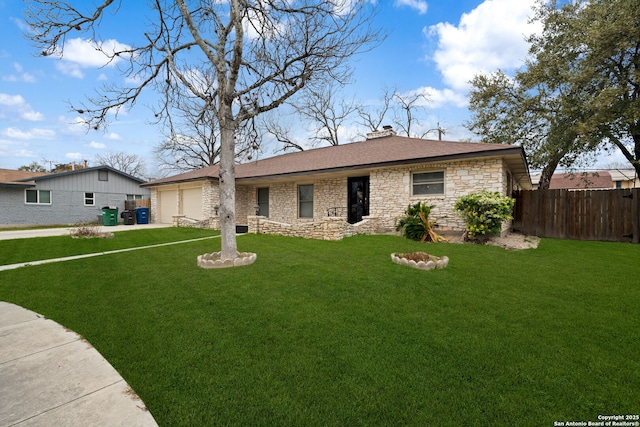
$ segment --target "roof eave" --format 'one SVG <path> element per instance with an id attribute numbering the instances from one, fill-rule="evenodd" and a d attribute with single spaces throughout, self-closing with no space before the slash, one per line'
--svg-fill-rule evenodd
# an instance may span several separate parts
<path id="1" fill-rule="evenodd" d="M 162 186 L 176 184 L 209 180 L 217 181 L 220 178 L 206 175 L 208 176 L 203 176 L 190 178 L 186 179 L 182 179 L 167 181 L 158 182 L 158 181 L 147 182 L 140 185 L 141 188 L 149 188 Z"/>
<path id="2" fill-rule="evenodd" d="M 8 182 L 0 183 L 0 186 L 4 187 L 17 188 L 31 188 L 36 186 L 36 183 L 32 182 L 19 182 L 15 181 L 17 182 Z"/>

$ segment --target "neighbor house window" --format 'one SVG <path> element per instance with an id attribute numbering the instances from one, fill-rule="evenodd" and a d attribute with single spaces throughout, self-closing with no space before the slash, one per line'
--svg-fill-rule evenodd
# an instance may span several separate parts
<path id="1" fill-rule="evenodd" d="M 84 195 L 84 205 L 87 206 L 95 206 L 95 197 L 94 193 L 89 192 L 85 192 Z"/>
<path id="2" fill-rule="evenodd" d="M 25 202 L 28 204 L 51 204 L 51 190 L 26 190 L 25 197 Z"/>
<path id="3" fill-rule="evenodd" d="M 99 181 L 108 181 L 108 170 L 99 170 L 98 173 L 98 177 Z"/>
<path id="4" fill-rule="evenodd" d="M 128 194 L 127 196 L 127 200 L 139 200 L 143 199 L 143 197 L 142 195 L 138 195 Z"/>
<path id="5" fill-rule="evenodd" d="M 259 207 L 258 215 L 268 217 L 269 215 L 269 188 L 257 188 L 257 203 Z"/>
<path id="6" fill-rule="evenodd" d="M 444 194 L 444 171 L 437 171 L 435 172 L 421 172 L 413 173 L 412 178 L 412 195 L 437 195 Z"/>
<path id="7" fill-rule="evenodd" d="M 314 187 L 311 183 L 310 185 L 299 185 L 298 188 L 299 217 L 302 218 L 313 218 L 313 193 Z"/>

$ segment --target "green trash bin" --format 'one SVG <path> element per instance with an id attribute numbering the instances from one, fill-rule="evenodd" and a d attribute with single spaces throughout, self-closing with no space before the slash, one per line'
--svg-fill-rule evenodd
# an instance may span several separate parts
<path id="1" fill-rule="evenodd" d="M 118 208 L 111 206 L 106 206 L 102 208 L 102 218 L 104 226 L 116 226 L 118 222 Z"/>

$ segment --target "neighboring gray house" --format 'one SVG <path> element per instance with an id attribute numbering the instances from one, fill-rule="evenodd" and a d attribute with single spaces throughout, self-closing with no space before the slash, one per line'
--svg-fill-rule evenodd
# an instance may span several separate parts
<path id="1" fill-rule="evenodd" d="M 84 221 L 96 221 L 104 206 L 116 206 L 121 213 L 125 207 L 125 200 L 149 198 L 150 190 L 139 187 L 145 180 L 134 177 L 108 166 L 98 166 L 68 172 L 49 174 L 0 169 L 0 225 L 27 224 L 73 224 Z"/>

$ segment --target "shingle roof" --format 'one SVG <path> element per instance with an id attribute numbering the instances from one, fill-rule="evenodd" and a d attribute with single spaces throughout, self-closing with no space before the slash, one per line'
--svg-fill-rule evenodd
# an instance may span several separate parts
<path id="1" fill-rule="evenodd" d="M 528 169 L 523 150 L 520 146 L 462 142 L 452 142 L 420 139 L 397 136 L 391 136 L 347 144 L 320 148 L 285 154 L 236 165 L 236 181 L 266 178 L 272 178 L 370 168 L 375 167 L 441 161 L 457 159 L 510 155 L 520 167 L 519 174 L 529 182 Z M 205 179 L 218 179 L 219 166 L 215 165 L 146 183 L 142 186 L 153 186 Z"/>
<path id="2" fill-rule="evenodd" d="M 599 172 L 582 172 L 572 173 L 554 174 L 551 179 L 549 189 L 609 189 L 613 187 L 613 183 L 611 175 L 605 171 L 601 171 Z"/>
<path id="3" fill-rule="evenodd" d="M 98 170 L 107 170 L 125 177 L 135 181 L 139 183 L 143 183 L 146 181 L 144 179 L 133 176 L 107 165 L 101 165 L 92 167 L 79 169 L 75 170 L 51 174 L 42 174 L 45 175 L 35 180 L 43 180 L 56 178 L 70 175 L 81 174 Z"/>
<path id="4" fill-rule="evenodd" d="M 0 186 L 13 186 L 30 187 L 34 186 L 36 181 L 58 178 L 64 176 L 90 172 L 97 170 L 108 170 L 140 183 L 144 183 L 145 180 L 125 173 L 112 167 L 104 165 L 98 166 L 57 173 L 43 172 L 33 172 L 16 170 L 0 169 Z"/>
<path id="5" fill-rule="evenodd" d="M 36 172 L 16 170 L 4 169 L 0 169 L 0 185 L 5 186 L 18 186 L 27 187 L 35 185 L 33 182 L 28 182 L 33 180 L 35 178 L 50 174 L 46 172 Z"/>

